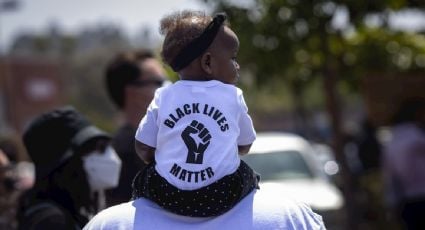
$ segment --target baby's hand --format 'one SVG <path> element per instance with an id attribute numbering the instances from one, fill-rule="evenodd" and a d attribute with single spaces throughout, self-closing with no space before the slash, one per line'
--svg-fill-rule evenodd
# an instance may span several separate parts
<path id="1" fill-rule="evenodd" d="M 181 135 L 183 140 L 186 145 L 188 149 L 187 163 L 202 164 L 203 160 L 203 155 L 206 149 L 210 143 L 211 136 L 209 130 L 201 123 L 195 120 L 193 120 L 190 125 L 185 128 Z M 190 134 L 194 134 L 195 137 L 197 137 L 199 143 L 198 144 Z"/>

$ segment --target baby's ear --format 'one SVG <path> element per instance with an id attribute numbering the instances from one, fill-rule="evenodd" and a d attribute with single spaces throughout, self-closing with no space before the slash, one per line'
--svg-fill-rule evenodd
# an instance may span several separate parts
<path id="1" fill-rule="evenodd" d="M 212 74 L 213 70 L 212 72 L 211 63 L 211 53 L 207 52 L 205 53 L 201 56 L 201 68 L 208 74 Z"/>

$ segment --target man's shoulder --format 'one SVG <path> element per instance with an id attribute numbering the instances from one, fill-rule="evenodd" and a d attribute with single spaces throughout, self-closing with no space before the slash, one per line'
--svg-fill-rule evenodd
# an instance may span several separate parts
<path id="1" fill-rule="evenodd" d="M 132 201 L 120 204 L 108 208 L 101 211 L 97 214 L 84 226 L 83 230 L 98 230 L 119 229 L 131 229 L 133 225 L 134 221 L 134 214 L 136 210 L 134 206 Z"/>
<path id="2" fill-rule="evenodd" d="M 228 229 L 311 229 L 324 229 L 322 218 L 316 214 L 306 205 L 290 198 L 286 197 L 265 188 L 259 191 L 251 193 L 232 209 L 220 216 L 208 218 L 194 218 L 181 216 L 170 213 L 162 209 L 155 204 L 143 198 L 106 209 L 94 217 L 86 227 L 85 230 L 100 229 L 113 229 L 119 226 L 131 226 L 133 229 L 138 227 L 149 229 L 156 228 L 163 229 L 167 228 L 182 229 L 219 229 L 223 230 Z"/>
<path id="3" fill-rule="evenodd" d="M 325 229 L 322 217 L 314 212 L 307 204 L 296 199 L 289 194 L 278 185 L 267 184 L 263 184 L 254 198 L 253 207 L 254 216 L 260 220 L 256 223 L 262 225 L 262 227 L 285 226 L 285 229 Z"/>
<path id="4" fill-rule="evenodd" d="M 20 228 L 23 229 L 30 228 L 34 228 L 42 226 L 47 227 L 60 227 L 65 226 L 74 225 L 73 221 L 70 218 L 58 205 L 52 202 L 46 201 L 41 201 L 27 206 L 23 212 L 19 216 Z"/>

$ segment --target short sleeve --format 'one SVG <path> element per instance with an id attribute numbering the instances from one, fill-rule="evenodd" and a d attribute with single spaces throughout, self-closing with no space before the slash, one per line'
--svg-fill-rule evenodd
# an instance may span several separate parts
<path id="1" fill-rule="evenodd" d="M 135 137 L 136 140 L 152 147 L 156 147 L 158 128 L 157 120 L 158 118 L 158 112 L 160 97 L 160 92 L 158 89 L 155 94 L 154 98 L 148 107 L 148 108 L 145 115 L 142 119 L 140 123 L 136 132 Z"/>
<path id="2" fill-rule="evenodd" d="M 238 89 L 237 93 L 239 105 L 240 105 L 240 114 L 238 124 L 239 124 L 240 132 L 238 139 L 238 145 L 248 145 L 253 143 L 256 137 L 256 133 L 253 124 L 252 120 L 249 114 L 248 113 L 248 108 L 246 104 L 244 99 L 242 90 Z"/>

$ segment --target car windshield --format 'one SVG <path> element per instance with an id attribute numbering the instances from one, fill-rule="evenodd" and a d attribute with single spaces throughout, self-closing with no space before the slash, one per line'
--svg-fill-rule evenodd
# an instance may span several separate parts
<path id="1" fill-rule="evenodd" d="M 272 152 L 259 154 L 253 153 L 248 154 L 243 157 L 243 160 L 249 165 L 258 173 L 261 175 L 261 181 L 274 180 L 278 180 L 308 178 L 313 178 L 313 174 L 307 165 L 304 159 L 299 152 L 295 151 L 279 151 L 277 152 Z"/>

